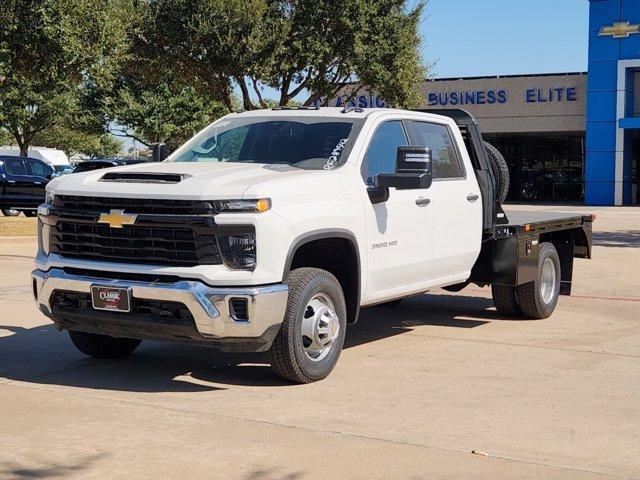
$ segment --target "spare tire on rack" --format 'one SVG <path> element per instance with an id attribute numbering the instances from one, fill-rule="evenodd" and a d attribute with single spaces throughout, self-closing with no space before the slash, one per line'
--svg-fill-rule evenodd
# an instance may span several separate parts
<path id="1" fill-rule="evenodd" d="M 496 198 L 498 203 L 502 204 L 506 199 L 508 193 L 510 181 L 510 176 L 507 163 L 505 159 L 498 149 L 489 143 L 484 141 L 485 150 L 495 178 L 496 178 Z"/>

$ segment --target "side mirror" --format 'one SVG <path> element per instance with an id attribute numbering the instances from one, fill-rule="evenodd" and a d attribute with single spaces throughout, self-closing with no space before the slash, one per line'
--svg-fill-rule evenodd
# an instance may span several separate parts
<path id="1" fill-rule="evenodd" d="M 160 162 L 166 159 L 168 155 L 167 148 L 165 143 L 156 143 L 152 145 L 152 162 Z"/>
<path id="2" fill-rule="evenodd" d="M 375 178 L 375 186 L 388 188 L 393 187 L 399 190 L 418 189 L 426 189 L 430 187 L 432 183 L 432 154 L 430 148 L 423 146 L 400 146 L 397 151 L 396 168 L 396 174 L 378 174 Z"/>

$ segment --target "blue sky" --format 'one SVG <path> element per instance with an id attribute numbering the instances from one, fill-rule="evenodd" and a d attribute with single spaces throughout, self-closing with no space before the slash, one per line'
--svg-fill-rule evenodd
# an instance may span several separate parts
<path id="1" fill-rule="evenodd" d="M 429 0 L 420 30 L 423 41 L 423 58 L 426 63 L 436 63 L 431 72 L 436 77 L 474 76 L 587 71 L 588 23 L 588 0 Z"/>

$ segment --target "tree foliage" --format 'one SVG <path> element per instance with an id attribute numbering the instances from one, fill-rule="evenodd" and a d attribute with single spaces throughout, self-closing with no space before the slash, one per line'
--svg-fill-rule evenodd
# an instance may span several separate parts
<path id="1" fill-rule="evenodd" d="M 109 103 L 108 109 L 114 121 L 125 128 L 112 127 L 114 135 L 130 137 L 148 146 L 158 142 L 166 143 L 169 150 L 173 150 L 192 136 L 198 131 L 228 111 L 222 104 L 200 94 L 194 87 L 174 82 L 170 75 L 165 75 L 163 80 L 150 82 L 142 76 L 127 76 L 122 78 L 120 83 Z"/>
<path id="2" fill-rule="evenodd" d="M 421 2 L 409 9 L 407 0 L 243 0 L 151 0 L 149 6 L 155 32 L 146 38 L 148 48 L 162 53 L 177 72 L 197 88 L 202 88 L 231 109 L 231 95 L 234 85 L 238 85 L 242 95 L 242 104 L 245 109 L 268 106 L 262 96 L 264 85 L 279 90 L 278 104 L 285 105 L 301 94 L 305 94 L 304 104 L 308 105 L 321 98 L 331 97 L 346 86 L 356 82 L 363 83 L 380 94 L 392 105 L 410 106 L 420 101 L 417 85 L 425 78 L 426 70 L 420 59 L 418 26 L 425 4 Z M 257 98 L 257 105 L 251 100 Z"/>
<path id="3" fill-rule="evenodd" d="M 24 156 L 36 136 L 47 129 L 66 124 L 85 112 L 85 99 L 109 89 L 119 70 L 120 65 L 129 51 L 129 29 L 135 10 L 133 1 L 111 0 L 4 0 L 0 13 L 0 119 L 0 126 L 12 134 Z M 100 123 L 103 131 L 106 125 L 106 118 L 102 118 Z"/>

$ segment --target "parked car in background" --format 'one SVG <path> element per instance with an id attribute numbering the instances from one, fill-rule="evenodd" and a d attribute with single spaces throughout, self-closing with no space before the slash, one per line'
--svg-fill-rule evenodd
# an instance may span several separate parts
<path id="1" fill-rule="evenodd" d="M 27 216 L 36 216 L 38 206 L 45 201 L 45 188 L 48 182 L 56 176 L 54 168 L 43 161 L 32 158 L 0 155 L 0 209 L 5 216 L 16 216 L 22 211 Z"/>
<path id="2" fill-rule="evenodd" d="M 146 162 L 146 160 L 136 159 L 101 158 L 103 159 L 89 160 L 77 163 L 72 173 L 78 173 L 102 169 L 112 167 L 142 163 Z"/>
<path id="3" fill-rule="evenodd" d="M 64 151 L 52 148 L 44 147 L 30 147 L 28 153 L 28 158 L 39 160 L 52 167 L 55 173 L 53 177 L 72 173 L 73 167 L 70 163 L 68 158 Z M 20 157 L 20 151 L 17 146 L 5 146 L 0 148 L 0 156 L 7 156 Z"/>

